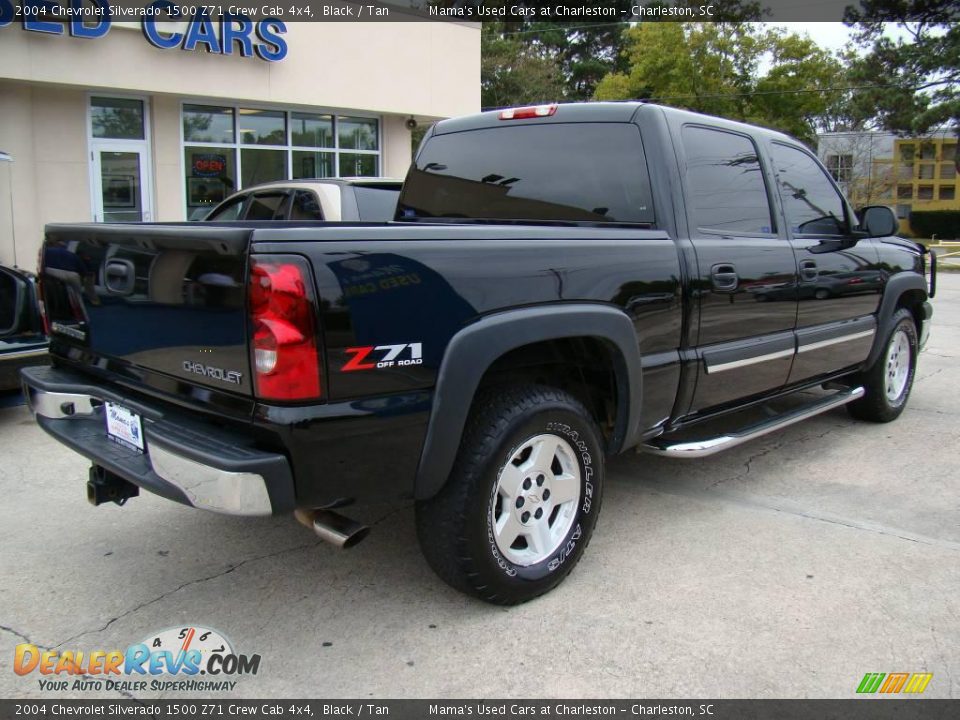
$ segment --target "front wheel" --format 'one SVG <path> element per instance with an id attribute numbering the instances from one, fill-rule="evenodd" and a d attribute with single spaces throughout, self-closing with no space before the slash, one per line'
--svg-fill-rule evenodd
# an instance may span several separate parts
<path id="1" fill-rule="evenodd" d="M 871 367 L 860 375 L 859 380 L 865 390 L 865 396 L 847 405 L 850 415 L 858 419 L 876 422 L 889 422 L 897 418 L 905 407 L 911 391 L 915 373 L 918 349 L 917 329 L 911 314 L 907 309 L 900 309 L 894 314 L 892 328 L 887 337 L 883 350 Z"/>
<path id="2" fill-rule="evenodd" d="M 416 523 L 421 548 L 429 564 L 441 578 L 456 589 L 497 604 L 510 605 L 526 602 L 552 589 L 572 570 L 588 544 L 599 512 L 605 463 L 599 432 L 591 416 L 579 401 L 560 389 L 538 386 L 516 386 L 489 392 L 479 397 L 468 421 L 454 468 L 445 486 L 436 497 L 416 503 Z"/>

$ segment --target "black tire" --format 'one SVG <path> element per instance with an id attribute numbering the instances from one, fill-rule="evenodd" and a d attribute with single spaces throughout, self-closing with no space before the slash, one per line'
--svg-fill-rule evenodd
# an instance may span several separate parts
<path id="1" fill-rule="evenodd" d="M 416 504 L 416 523 L 419 542 L 426 560 L 439 577 L 456 589 L 495 604 L 514 605 L 534 599 L 558 585 L 579 560 L 590 539 L 600 510 L 604 472 L 603 448 L 596 424 L 582 404 L 563 390 L 530 384 L 496 389 L 478 397 L 470 414 L 451 476 L 438 495 Z M 512 521 L 511 529 L 520 529 L 521 499 L 529 510 L 539 509 L 538 528 L 546 524 L 548 537 L 561 538 L 554 551 L 548 551 L 554 540 L 544 541 L 541 549 L 521 535 L 503 551 L 498 545 L 497 526 Z M 530 468 L 536 453 L 550 458 L 550 477 Z M 517 488 L 517 502 L 506 502 L 503 485 L 526 474 Z M 577 479 L 574 467 L 579 473 L 579 489 L 576 499 L 557 504 L 560 494 L 572 498 Z M 530 553 L 531 564 L 516 562 L 507 557 Z M 548 505 L 550 482 L 557 482 L 553 506 Z M 510 528 L 498 531 L 509 537 Z"/>
<path id="2" fill-rule="evenodd" d="M 901 308 L 895 312 L 891 329 L 884 340 L 883 349 L 872 366 L 857 377 L 856 381 L 864 387 L 866 395 L 846 406 L 850 415 L 857 419 L 881 423 L 889 422 L 897 418 L 902 412 L 908 401 L 914 379 L 918 350 L 918 339 L 916 326 L 912 315 L 907 309 Z M 887 380 L 894 363 L 903 362 L 901 339 L 905 339 L 905 346 L 910 355 L 906 360 L 906 378 L 902 388 L 892 398 L 887 394 Z M 891 346 L 895 343 L 899 344 L 901 349 L 896 358 L 891 361 Z"/>

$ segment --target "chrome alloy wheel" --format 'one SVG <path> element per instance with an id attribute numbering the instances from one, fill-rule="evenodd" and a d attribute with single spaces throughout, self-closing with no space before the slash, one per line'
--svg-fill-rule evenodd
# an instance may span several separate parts
<path id="1" fill-rule="evenodd" d="M 510 453 L 510 459 L 500 471 L 490 509 L 492 527 L 497 548 L 508 561 L 519 566 L 530 566 L 546 560 L 561 544 L 574 522 L 581 491 L 581 471 L 574 448 L 564 439 L 554 434 L 539 434 L 524 441 Z"/>
<path id="2" fill-rule="evenodd" d="M 896 403 L 904 392 L 910 372 L 911 360 L 911 348 L 909 338 L 904 328 L 899 328 L 890 340 L 886 353 L 885 362 L 884 389 L 887 400 L 892 403 Z"/>

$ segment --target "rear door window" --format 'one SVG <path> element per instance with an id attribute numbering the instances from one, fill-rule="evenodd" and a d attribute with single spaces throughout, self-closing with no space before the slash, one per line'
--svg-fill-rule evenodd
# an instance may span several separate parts
<path id="1" fill-rule="evenodd" d="M 402 218 L 462 218 L 546 221 L 567 221 L 653 223 L 655 219 L 649 177 L 638 126 L 626 123 L 572 123 L 512 125 L 430 137 L 403 185 L 397 217 Z"/>
<path id="2" fill-rule="evenodd" d="M 251 198 L 245 214 L 245 220 L 282 220 L 286 219 L 286 202 L 289 194 L 283 192 L 278 193 L 258 193 Z"/>
<path id="3" fill-rule="evenodd" d="M 293 196 L 290 213 L 290 219 L 297 221 L 321 221 L 324 219 L 318 198 L 314 192 L 303 190 L 297 190 Z"/>
<path id="4" fill-rule="evenodd" d="M 391 220 L 395 216 L 397 205 L 397 199 L 399 195 L 399 189 L 386 189 L 381 187 L 354 186 L 354 192 L 358 208 L 359 220 L 367 222 L 378 222 Z"/>
<path id="5" fill-rule="evenodd" d="M 693 227 L 721 232 L 755 234 L 769 234 L 775 232 L 764 177 L 756 148 L 751 140 L 744 136 L 716 129 L 697 126 L 685 126 L 682 131 L 682 143 L 686 159 L 685 178 L 687 186 L 688 214 Z"/>

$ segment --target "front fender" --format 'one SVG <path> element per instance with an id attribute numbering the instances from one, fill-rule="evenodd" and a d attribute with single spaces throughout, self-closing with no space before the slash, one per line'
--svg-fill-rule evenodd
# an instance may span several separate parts
<path id="1" fill-rule="evenodd" d="M 873 346 L 863 367 L 871 368 L 883 350 L 885 340 L 891 329 L 893 315 L 900 299 L 905 292 L 917 290 L 921 292 L 925 301 L 928 290 L 926 280 L 922 275 L 910 272 L 895 274 L 888 280 L 884 288 L 884 293 L 877 315 L 877 332 L 875 336 Z M 918 328 L 918 335 L 923 332 L 923 328 Z"/>

